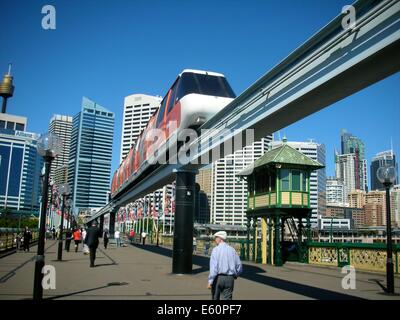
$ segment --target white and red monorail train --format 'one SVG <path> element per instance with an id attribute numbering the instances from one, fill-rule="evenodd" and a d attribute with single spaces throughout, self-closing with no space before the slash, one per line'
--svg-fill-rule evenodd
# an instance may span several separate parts
<path id="1" fill-rule="evenodd" d="M 154 155 L 152 151 L 157 150 L 157 157 L 161 157 L 166 151 L 167 141 L 174 135 L 178 136 L 183 129 L 190 128 L 196 128 L 208 120 L 232 101 L 235 97 L 234 93 L 223 74 L 205 71 L 185 69 L 180 73 L 175 81 L 162 100 L 158 109 L 151 117 L 147 125 L 138 137 L 136 143 L 130 150 L 118 169 L 114 174 L 111 186 L 111 199 L 125 188 L 127 184 L 139 178 L 150 166 L 149 161 L 149 157 Z M 153 129 L 162 130 L 161 139 L 157 139 L 155 142 L 148 139 L 148 133 Z"/>

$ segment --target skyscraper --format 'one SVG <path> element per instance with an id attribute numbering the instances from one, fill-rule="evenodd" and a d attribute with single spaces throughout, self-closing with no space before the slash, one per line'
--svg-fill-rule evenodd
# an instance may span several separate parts
<path id="1" fill-rule="evenodd" d="M 391 191 L 391 209 L 392 221 L 394 221 L 393 227 L 394 226 L 400 227 L 400 185 L 395 185 Z"/>
<path id="2" fill-rule="evenodd" d="M 395 155 L 392 150 L 388 150 L 388 151 L 381 152 L 379 153 L 372 159 L 370 167 L 371 183 L 371 190 L 385 190 L 385 188 L 381 182 L 377 179 L 377 172 L 379 168 L 379 167 L 387 165 L 387 166 L 391 166 L 395 167 L 396 173 L 398 173 L 398 164 L 397 164 Z M 399 179 L 397 174 L 396 180 L 394 184 L 398 184 Z"/>
<path id="3" fill-rule="evenodd" d="M 68 171 L 68 181 L 72 190 L 73 204 L 76 211 L 102 207 L 108 202 L 108 196 L 110 185 L 110 180 L 114 126 L 114 113 L 101 106 L 85 97 L 83 97 L 81 111 L 73 117 L 73 122 L 71 138 L 71 144 Z"/>
<path id="4" fill-rule="evenodd" d="M 200 188 L 198 201 L 199 209 L 198 216 L 195 216 L 195 221 L 201 223 L 210 223 L 211 204 L 212 194 L 212 171 L 211 167 L 203 169 L 200 169 L 198 174 L 196 176 L 196 183 L 198 183 Z"/>
<path id="5" fill-rule="evenodd" d="M 327 204 L 331 205 L 342 206 L 346 203 L 345 197 L 344 186 L 343 181 L 334 177 L 328 177 L 326 181 L 326 194 Z"/>
<path id="6" fill-rule="evenodd" d="M 344 189 L 344 195 L 346 202 L 348 198 L 348 195 L 352 192 L 356 190 L 362 190 L 357 188 L 356 175 L 357 169 L 358 171 L 355 154 L 344 154 L 340 155 L 336 154 L 335 157 L 335 164 L 336 178 L 343 181 Z"/>
<path id="7" fill-rule="evenodd" d="M 239 180 L 235 175 L 264 154 L 268 149 L 268 145 L 273 139 L 272 134 L 256 142 L 219 160 L 212 164 L 212 195 L 211 218 L 211 223 L 237 225 L 245 225 L 247 222 L 246 214 L 247 206 L 247 182 L 244 180 Z"/>
<path id="8" fill-rule="evenodd" d="M 350 192 L 347 197 L 347 201 L 349 205 L 349 207 L 354 208 L 362 208 L 365 206 L 366 202 L 366 192 L 362 190 L 355 190 L 351 192 Z"/>
<path id="9" fill-rule="evenodd" d="M 141 94 L 133 94 L 124 98 L 124 108 L 122 129 L 120 163 L 128 153 L 131 147 L 136 141 L 137 138 L 148 122 L 152 114 L 157 110 L 162 98 L 159 97 Z"/>
<path id="10" fill-rule="evenodd" d="M 72 122 L 72 117 L 63 115 L 54 115 L 50 121 L 49 128 L 49 132 L 58 135 L 62 142 L 62 152 L 56 157 L 52 163 L 51 168 L 50 174 L 54 181 L 56 185 L 60 185 L 68 181 L 68 165 L 70 149 L 71 140 Z"/>
<path id="11" fill-rule="evenodd" d="M 386 195 L 384 191 L 371 191 L 366 194 L 366 203 L 364 207 L 366 216 L 366 224 L 369 226 L 382 226 L 386 225 Z"/>
<path id="12" fill-rule="evenodd" d="M 363 141 L 357 137 L 347 132 L 344 128 L 341 131 L 341 155 L 350 154 L 354 155 L 355 168 L 354 175 L 355 185 L 355 189 L 358 189 L 368 191 L 368 185 L 366 173 L 366 168 L 367 166 L 365 156 L 365 146 Z"/>
<path id="13" fill-rule="evenodd" d="M 40 189 L 40 174 L 43 163 L 42 157 L 37 152 L 37 142 L 39 135 L 25 131 L 27 120 L 25 117 L 16 116 L 8 114 L 0 114 L 0 208 L 6 208 L 30 212 L 38 213 L 39 209 Z"/>
<path id="14" fill-rule="evenodd" d="M 317 220 L 318 216 L 325 216 L 326 210 L 326 172 L 325 168 L 323 168 L 312 172 L 310 176 L 310 203 L 312 210 L 312 215 L 311 222 L 313 226 L 317 226 Z M 325 165 L 326 161 L 326 154 L 325 145 L 317 143 L 312 141 L 306 142 L 294 142 L 288 141 L 287 144 L 293 148 L 304 154 L 310 158 L 317 161 L 323 165 Z M 272 148 L 276 148 L 282 144 L 282 141 L 275 141 L 271 143 Z"/>

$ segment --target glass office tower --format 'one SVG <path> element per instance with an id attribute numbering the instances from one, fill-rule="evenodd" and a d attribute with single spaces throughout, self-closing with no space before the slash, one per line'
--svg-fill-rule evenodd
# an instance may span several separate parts
<path id="1" fill-rule="evenodd" d="M 81 111 L 73 117 L 73 124 L 71 138 L 70 154 L 68 168 L 68 181 L 72 190 L 72 197 L 75 213 L 102 207 L 108 202 L 108 197 L 110 185 L 110 181 L 114 127 L 114 122 L 115 118 L 112 112 L 83 96 Z"/>

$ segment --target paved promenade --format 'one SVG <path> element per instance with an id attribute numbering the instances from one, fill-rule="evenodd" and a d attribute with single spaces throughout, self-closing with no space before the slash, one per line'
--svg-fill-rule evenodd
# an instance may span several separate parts
<path id="1" fill-rule="evenodd" d="M 172 249 L 150 245 L 143 246 L 111 247 L 106 250 L 100 245 L 97 256 L 95 268 L 89 268 L 89 257 L 80 252 L 63 252 L 63 262 L 57 262 L 57 242 L 49 240 L 46 245 L 46 264 L 52 264 L 56 269 L 56 290 L 44 290 L 44 299 L 147 299 L 210 300 L 210 291 L 206 288 L 208 273 L 209 257 L 198 255 L 193 258 L 194 266 L 192 275 L 171 275 L 172 261 Z M 384 274 L 378 274 L 357 272 L 356 290 L 344 290 L 341 286 L 343 275 L 338 268 L 329 268 L 290 263 L 280 268 L 244 262 L 244 273 L 235 283 L 234 299 L 252 300 L 269 299 L 394 299 L 400 300 L 400 296 L 390 297 L 383 294 L 382 285 L 386 283 Z M 30 253 L 19 252 L 0 259 L 0 299 L 32 299 L 34 264 L 36 247 L 33 247 Z M 400 277 L 395 277 L 395 291 L 400 293 Z"/>

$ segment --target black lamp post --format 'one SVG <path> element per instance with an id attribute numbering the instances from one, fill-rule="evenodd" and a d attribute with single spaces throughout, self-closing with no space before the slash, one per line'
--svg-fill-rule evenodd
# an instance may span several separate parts
<path id="1" fill-rule="evenodd" d="M 377 173 L 377 177 L 380 182 L 385 186 L 386 192 L 386 213 L 387 235 L 387 260 L 386 265 L 387 287 L 387 294 L 394 294 L 394 271 L 393 267 L 392 246 L 392 232 L 391 223 L 390 200 L 390 187 L 396 179 L 396 169 L 392 166 L 383 166 L 378 169 Z"/>
<path id="2" fill-rule="evenodd" d="M 45 264 L 44 256 L 45 238 L 46 210 L 48 199 L 49 173 L 50 174 L 51 161 L 61 152 L 61 148 L 62 146 L 61 141 L 57 135 L 51 133 L 42 135 L 38 141 L 37 146 L 37 150 L 40 155 L 43 156 L 45 163 L 45 174 L 43 182 L 42 199 L 41 216 L 40 214 L 39 231 L 38 248 L 35 265 L 33 297 L 34 300 L 41 300 L 43 297 L 43 290 L 42 283 L 43 275 L 42 270 Z"/>
<path id="3" fill-rule="evenodd" d="M 68 196 L 69 198 L 70 190 L 69 185 L 67 183 L 60 185 L 59 190 L 63 200 L 62 207 L 61 221 L 60 224 L 59 236 L 58 251 L 57 260 L 60 261 L 62 260 L 62 256 L 63 236 L 63 229 L 64 221 L 65 209 L 67 205 L 66 200 L 67 202 Z"/>

